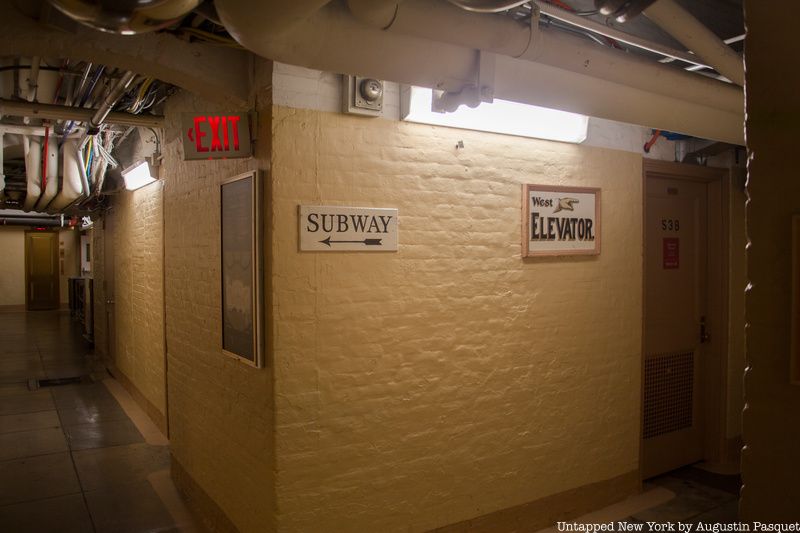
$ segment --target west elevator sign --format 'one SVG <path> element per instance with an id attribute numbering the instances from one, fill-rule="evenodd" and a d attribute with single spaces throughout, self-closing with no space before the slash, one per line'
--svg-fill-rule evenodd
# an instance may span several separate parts
<path id="1" fill-rule="evenodd" d="M 182 113 L 182 140 L 184 156 L 184 160 L 197 160 L 239 158 L 248 157 L 252 154 L 249 122 L 247 113 Z"/>
<path id="2" fill-rule="evenodd" d="M 329 206 L 299 206 L 299 247 L 301 251 L 320 251 L 324 252 L 349 251 L 373 252 L 398 251 L 398 210 L 387 208 L 360 208 Z"/>
<path id="3" fill-rule="evenodd" d="M 600 253 L 600 190 L 595 188 L 560 187 L 537 185 L 523 185 L 523 208 L 522 257 L 565 255 L 595 255 Z"/>

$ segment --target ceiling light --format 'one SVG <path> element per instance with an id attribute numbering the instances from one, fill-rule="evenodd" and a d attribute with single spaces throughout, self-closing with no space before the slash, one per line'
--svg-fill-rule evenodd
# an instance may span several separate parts
<path id="1" fill-rule="evenodd" d="M 588 117 L 584 115 L 497 99 L 490 103 L 483 102 L 478 107 L 472 108 L 461 106 L 455 112 L 441 113 L 432 111 L 433 90 L 419 87 L 409 87 L 403 103 L 403 120 L 413 122 L 445 126 L 567 142 L 580 143 L 586 139 L 588 126 Z"/>
<path id="2" fill-rule="evenodd" d="M 135 190 L 154 182 L 157 181 L 157 177 L 153 177 L 150 166 L 147 161 L 141 160 L 121 172 L 125 183 L 125 188 L 128 190 Z"/>

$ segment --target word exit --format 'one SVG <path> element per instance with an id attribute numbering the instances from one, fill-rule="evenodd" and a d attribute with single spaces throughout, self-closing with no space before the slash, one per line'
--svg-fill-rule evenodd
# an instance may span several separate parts
<path id="1" fill-rule="evenodd" d="M 184 160 L 242 158 L 251 156 L 250 124 L 246 113 L 239 114 L 191 113 L 184 113 L 182 119 Z"/>

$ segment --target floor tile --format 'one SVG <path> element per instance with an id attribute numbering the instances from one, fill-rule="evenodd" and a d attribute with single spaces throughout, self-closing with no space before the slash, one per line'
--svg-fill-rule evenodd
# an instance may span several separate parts
<path id="1" fill-rule="evenodd" d="M 51 379 L 67 378 L 78 377 L 86 375 L 89 373 L 88 365 L 84 363 L 78 364 L 74 363 L 56 364 L 49 364 L 45 363 L 43 370 L 46 378 Z"/>
<path id="2" fill-rule="evenodd" d="M 51 411 L 44 411 L 29 413 L 6 415 L 0 415 L 0 433 L 7 433 L 19 431 L 25 431 L 37 429 L 60 427 L 59 417 L 57 411 L 53 410 Z"/>
<path id="3" fill-rule="evenodd" d="M 32 500 L 77 493 L 82 491 L 75 472 L 70 453 L 63 453 L 24 458 L 0 463 L 0 469 L 3 481 L 0 485 L 0 505 L 4 505 Z"/>
<path id="4" fill-rule="evenodd" d="M 675 498 L 663 504 L 633 515 L 637 519 L 644 522 L 685 522 L 690 521 L 694 518 L 713 511 L 724 514 L 720 508 L 730 511 L 729 504 L 738 500 L 735 489 L 729 492 L 714 487 L 702 481 L 709 481 L 716 485 L 734 485 L 740 482 L 736 476 L 716 476 L 732 478 L 729 480 L 713 479 L 706 473 L 694 468 L 688 467 L 651 480 L 650 483 L 668 489 L 676 494 Z"/>
<path id="5" fill-rule="evenodd" d="M 11 384 L 0 384 L 0 398 L 4 398 L 10 396 L 24 395 L 31 392 L 28 387 L 26 383 L 13 383 Z"/>
<path id="6" fill-rule="evenodd" d="M 128 484 L 113 488 L 86 492 L 85 496 L 98 533 L 139 533 L 147 531 L 158 531 L 167 530 L 175 525 L 172 519 L 148 481 L 141 481 L 136 483 Z"/>
<path id="7" fill-rule="evenodd" d="M 23 363 L 19 362 L 9 364 L 5 363 L 0 365 L 0 383 L 13 383 L 26 382 L 30 379 L 39 379 L 45 377 L 46 373 L 41 361 L 37 360 L 31 360 Z"/>
<path id="8" fill-rule="evenodd" d="M 154 446 L 144 443 L 124 445 L 103 448 L 83 450 L 73 452 L 74 461 L 84 490 L 92 490 L 146 480 L 148 474 L 168 468 L 170 464 L 168 446 Z"/>
<path id="9" fill-rule="evenodd" d="M 0 461 L 68 451 L 67 442 L 60 427 L 0 434 Z"/>
<path id="10" fill-rule="evenodd" d="M 27 413 L 32 412 L 53 410 L 56 408 L 49 390 L 37 390 L 15 395 L 3 397 L 3 399 L 0 403 L 0 415 Z"/>
<path id="11" fill-rule="evenodd" d="M 54 400 L 59 409 L 75 408 L 91 406 L 106 403 L 112 403 L 116 404 L 116 401 L 105 386 L 100 382 L 94 383 L 81 383 L 56 387 L 52 389 Z"/>
<path id="12" fill-rule="evenodd" d="M 23 337 L 15 339 L 11 338 L 5 339 L 0 339 L 0 358 L 7 355 L 25 355 L 33 353 L 38 354 L 38 349 L 34 342 L 25 341 Z"/>
<path id="13" fill-rule="evenodd" d="M 739 522 L 739 502 L 738 499 L 732 500 L 692 518 L 691 522 L 696 523 L 701 522 L 705 524 L 733 524 Z"/>
<path id="14" fill-rule="evenodd" d="M 16 533 L 44 533 L 48 532 L 69 533 L 92 533 L 93 529 L 91 520 L 81 493 L 71 495 L 33 501 L 0 507 L 0 522 L 3 526 L 3 530 Z"/>
<path id="15" fill-rule="evenodd" d="M 69 445 L 72 450 L 80 450 L 144 442 L 143 437 L 133 423 L 127 419 L 64 427 Z"/>
<path id="16" fill-rule="evenodd" d="M 25 351 L 17 353 L 0 353 L 0 368 L 4 368 L 8 364 L 17 364 L 30 361 L 34 361 L 41 362 L 41 358 L 37 350 Z"/>
<path id="17" fill-rule="evenodd" d="M 91 405 L 87 405 L 71 408 L 63 408 L 59 409 L 59 414 L 61 422 L 63 426 L 71 426 L 128 419 L 127 415 L 121 407 L 115 402 L 104 402 Z"/>

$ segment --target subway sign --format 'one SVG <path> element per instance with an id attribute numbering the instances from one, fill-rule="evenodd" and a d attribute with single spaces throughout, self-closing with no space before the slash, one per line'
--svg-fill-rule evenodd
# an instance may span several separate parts
<path id="1" fill-rule="evenodd" d="M 250 130 L 250 125 L 247 113 L 182 113 L 182 140 L 184 160 L 199 160 L 241 158 L 250 157 L 252 153 Z"/>

